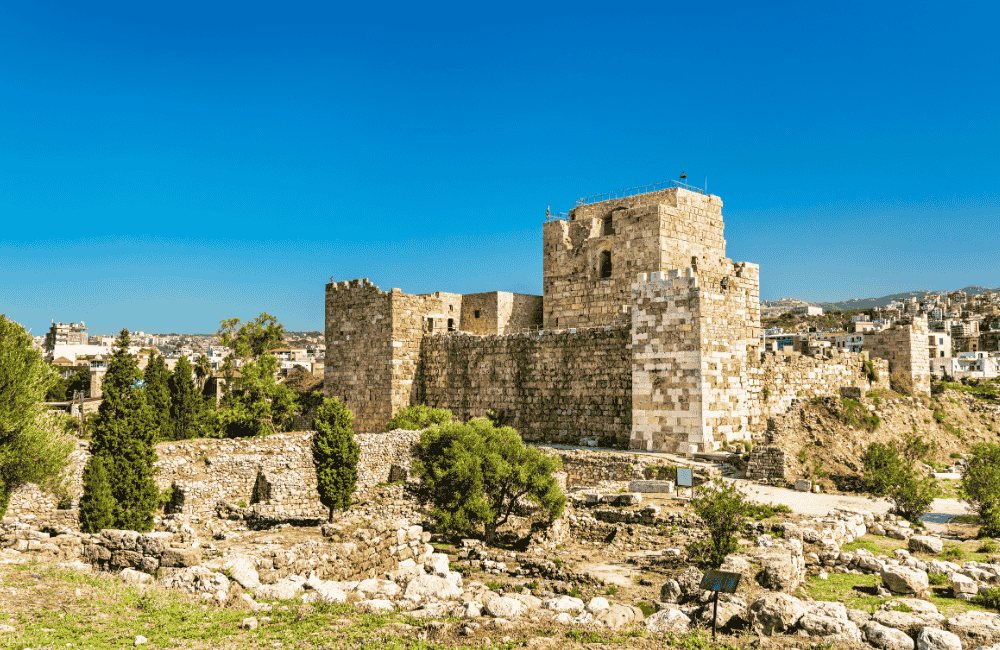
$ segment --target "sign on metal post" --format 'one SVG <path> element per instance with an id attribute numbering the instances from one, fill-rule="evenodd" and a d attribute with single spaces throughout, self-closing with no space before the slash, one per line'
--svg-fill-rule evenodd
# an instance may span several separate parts
<path id="1" fill-rule="evenodd" d="M 712 634 L 714 640 L 716 636 L 717 628 L 717 617 L 719 593 L 734 593 L 739 585 L 741 574 L 732 572 L 711 569 L 706 572 L 703 577 L 700 584 L 701 589 L 714 592 L 713 605 Z"/>
<path id="2" fill-rule="evenodd" d="M 680 488 L 685 487 L 690 488 L 690 497 L 693 498 L 693 486 L 694 482 L 693 471 L 691 468 L 676 467 L 676 483 L 678 490 L 678 496 L 680 496 Z"/>

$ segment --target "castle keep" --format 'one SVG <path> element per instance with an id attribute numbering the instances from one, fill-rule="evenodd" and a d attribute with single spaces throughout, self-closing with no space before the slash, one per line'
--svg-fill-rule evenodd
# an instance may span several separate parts
<path id="1" fill-rule="evenodd" d="M 867 389 L 872 385 L 861 355 L 830 350 L 824 358 L 761 351 L 758 266 L 727 259 L 721 198 L 677 185 L 625 197 L 581 203 L 565 217 L 546 220 L 543 228 L 544 296 L 496 292 L 470 294 L 436 293 L 411 296 L 398 289 L 383 291 L 366 279 L 331 282 L 326 287 L 326 393 L 343 399 L 355 414 L 356 429 L 380 431 L 393 414 L 414 402 L 451 409 L 460 419 L 494 412 L 501 422 L 516 427 L 527 440 L 575 443 L 589 437 L 604 445 L 687 454 L 715 449 L 728 442 L 747 439 L 766 428 L 767 418 L 785 412 L 795 399 L 835 394 L 844 385 Z M 875 361 L 884 371 L 878 381 L 887 383 L 886 363 Z"/>

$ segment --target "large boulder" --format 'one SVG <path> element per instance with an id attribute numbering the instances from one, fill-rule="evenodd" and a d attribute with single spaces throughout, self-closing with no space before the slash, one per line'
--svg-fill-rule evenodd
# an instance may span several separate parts
<path id="1" fill-rule="evenodd" d="M 245 589 L 252 591 L 256 590 L 260 584 L 259 574 L 253 562 L 247 558 L 242 556 L 234 556 L 227 559 L 222 566 L 223 570 L 236 582 Z"/>
<path id="2" fill-rule="evenodd" d="M 883 625 L 901 630 L 913 637 L 925 626 L 938 626 L 944 623 L 944 616 L 936 612 L 901 611 L 896 610 L 881 610 L 874 613 L 873 620 Z"/>
<path id="3" fill-rule="evenodd" d="M 432 599 L 447 600 L 459 598 L 464 590 L 452 579 L 434 575 L 423 574 L 415 577 L 409 581 L 404 592 L 404 597 L 408 600 L 419 602 L 423 600 Z"/>
<path id="4" fill-rule="evenodd" d="M 578 613 L 583 611 L 585 607 L 584 603 L 581 599 L 565 595 L 544 601 L 544 608 L 558 612 L 567 612 Z"/>
<path id="5" fill-rule="evenodd" d="M 863 636 L 857 624 L 849 619 L 847 610 L 843 603 L 835 602 L 817 602 L 805 605 L 807 610 L 798 621 L 798 626 L 800 633 L 812 637 L 819 637 L 828 643 L 860 642 Z"/>
<path id="6" fill-rule="evenodd" d="M 976 596 L 979 590 L 977 582 L 967 576 L 960 573 L 951 573 L 949 577 L 950 587 L 954 597 L 965 600 L 970 600 Z"/>
<path id="7" fill-rule="evenodd" d="M 962 643 L 958 636 L 953 633 L 938 628 L 926 627 L 920 631 L 916 641 L 916 650 L 963 650 Z"/>
<path id="8" fill-rule="evenodd" d="M 644 620 L 644 625 L 649 632 L 658 633 L 672 632 L 677 633 L 683 633 L 688 631 L 690 624 L 690 619 L 682 610 L 672 607 L 668 607 L 653 614 Z"/>
<path id="9" fill-rule="evenodd" d="M 787 548 L 777 548 L 768 551 L 759 558 L 761 570 L 757 576 L 757 581 L 765 588 L 778 591 L 794 592 L 803 583 L 805 576 L 805 564 L 801 549 Z"/>
<path id="10" fill-rule="evenodd" d="M 947 621 L 947 629 L 977 644 L 989 644 L 1000 643 L 1000 615 L 978 610 L 973 610 L 958 614 Z"/>
<path id="11" fill-rule="evenodd" d="M 914 535 L 908 539 L 907 547 L 910 552 L 915 552 L 931 554 L 939 554 L 943 549 L 943 543 L 940 537 L 925 535 Z"/>
<path id="12" fill-rule="evenodd" d="M 261 584 L 255 590 L 255 595 L 258 599 L 269 600 L 290 600 L 296 598 L 302 594 L 304 590 L 304 581 L 294 580 L 290 578 L 286 578 L 271 584 Z"/>
<path id="13" fill-rule="evenodd" d="M 616 603 L 594 615 L 594 618 L 596 622 L 613 630 L 617 630 L 632 624 L 642 621 L 644 616 L 641 610 L 635 607 Z"/>
<path id="14" fill-rule="evenodd" d="M 864 625 L 862 630 L 866 641 L 872 646 L 881 650 L 914 650 L 914 641 L 910 636 L 900 630 L 883 625 L 875 621 L 870 621 Z"/>
<path id="15" fill-rule="evenodd" d="M 749 623 L 756 633 L 769 636 L 791 632 L 806 610 L 801 600 L 788 594 L 778 592 L 765 594 L 752 603 L 749 609 Z"/>
<path id="16" fill-rule="evenodd" d="M 892 592 L 899 594 L 914 594 L 919 595 L 926 592 L 929 587 L 929 579 L 926 571 L 899 565 L 889 565 L 882 568 L 881 576 L 884 586 Z"/>
<path id="17" fill-rule="evenodd" d="M 489 615 L 495 618 L 500 618 L 510 620 L 517 618 L 528 609 L 521 600 L 508 596 L 497 596 L 486 601 L 485 608 Z"/>
<path id="18" fill-rule="evenodd" d="M 728 632 L 743 628 L 747 621 L 747 603 L 742 597 L 726 594 L 719 597 L 717 623 L 719 629 Z M 699 608 L 694 617 L 701 625 L 708 627 L 712 626 L 714 603 L 708 602 Z"/>
<path id="19" fill-rule="evenodd" d="M 202 549 L 191 547 L 170 547 L 165 549 L 160 557 L 160 565 L 163 567 L 189 567 L 194 566 L 200 563 L 202 559 Z"/>

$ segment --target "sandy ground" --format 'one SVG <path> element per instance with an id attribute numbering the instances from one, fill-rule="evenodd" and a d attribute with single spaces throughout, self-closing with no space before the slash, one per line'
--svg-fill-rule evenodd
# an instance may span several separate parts
<path id="1" fill-rule="evenodd" d="M 749 499 L 758 503 L 775 504 L 785 504 L 797 514 L 812 516 L 823 516 L 838 508 L 852 510 L 885 513 L 891 507 L 886 499 L 877 499 L 856 495 L 819 494 L 800 492 L 781 487 L 767 486 L 743 480 L 731 479 Z M 954 516 L 968 514 L 969 510 L 966 503 L 957 499 L 935 499 L 928 514 L 922 519 L 929 524 L 944 524 Z"/>

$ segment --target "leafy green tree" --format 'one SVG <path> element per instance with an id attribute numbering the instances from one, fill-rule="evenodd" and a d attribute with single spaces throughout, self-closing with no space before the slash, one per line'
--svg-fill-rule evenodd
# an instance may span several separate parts
<path id="1" fill-rule="evenodd" d="M 208 378 L 211 376 L 212 370 L 210 359 L 204 354 L 202 354 L 197 358 L 194 369 L 199 391 L 203 391 Z"/>
<path id="2" fill-rule="evenodd" d="M 168 384 L 171 374 L 162 355 L 158 354 L 154 351 L 150 356 L 148 363 L 143 374 L 144 389 L 151 412 L 157 428 L 156 438 L 161 440 L 170 438 L 171 427 L 170 418 L 171 396 Z"/>
<path id="3" fill-rule="evenodd" d="M 206 408 L 206 403 L 195 383 L 192 366 L 187 357 L 181 356 L 168 380 L 169 400 L 169 438 L 176 440 L 186 439 L 203 436 L 208 433 L 205 414 Z"/>
<path id="4" fill-rule="evenodd" d="M 360 451 L 354 436 L 352 425 L 352 415 L 349 409 L 338 400 L 333 398 L 326 398 L 320 406 L 313 424 L 315 432 L 312 443 L 312 452 L 317 474 L 319 495 L 322 503 L 329 509 L 331 522 L 335 511 L 348 509 L 357 482 L 357 467 Z"/>
<path id="5" fill-rule="evenodd" d="M 295 391 L 277 382 L 278 362 L 271 351 L 283 342 L 284 328 L 273 316 L 264 313 L 252 321 L 242 324 L 238 318 L 223 320 L 219 332 L 220 339 L 232 352 L 223 366 L 227 387 L 220 406 L 219 418 L 227 437 L 236 437 L 262 435 L 286 429 L 293 421 L 299 407 Z"/>
<path id="6" fill-rule="evenodd" d="M 136 360 L 129 352 L 130 335 L 127 329 L 123 329 L 118 337 L 103 384 L 103 399 L 95 421 L 91 448 L 92 456 L 88 464 L 103 462 L 114 503 L 113 524 L 116 528 L 144 531 L 151 530 L 159 493 L 154 481 L 155 439 L 157 432 L 157 422 L 148 403 Z"/>
<path id="7" fill-rule="evenodd" d="M 980 537 L 1000 537 L 1000 443 L 982 443 L 973 446 L 962 480 L 962 489 L 965 499 L 979 515 L 981 526 L 979 533 Z"/>
<path id="8" fill-rule="evenodd" d="M 420 404 L 407 407 L 396 414 L 387 424 L 385 430 L 390 431 L 397 429 L 414 430 L 422 430 L 437 425 L 450 423 L 454 417 L 450 410 L 433 408 Z"/>
<path id="9" fill-rule="evenodd" d="M 873 494 L 889 498 L 893 503 L 893 510 L 912 522 L 918 522 L 921 516 L 927 512 L 937 493 L 937 485 L 932 476 L 921 475 L 918 469 L 920 463 L 931 447 L 917 436 L 911 436 L 904 443 L 901 450 L 895 441 L 887 444 L 871 443 L 862 457 L 862 461 L 864 469 L 863 482 L 867 490 Z"/>
<path id="10" fill-rule="evenodd" d="M 739 550 L 739 535 L 748 517 L 750 506 L 733 484 L 719 481 L 699 487 L 692 503 L 693 510 L 703 522 L 708 533 L 707 537 L 698 539 L 690 543 L 687 548 L 689 555 L 693 561 L 704 567 L 717 568 L 721 566 L 727 556 Z"/>
<path id="11" fill-rule="evenodd" d="M 533 504 L 548 526 L 563 512 L 566 499 L 553 474 L 560 466 L 559 460 L 523 443 L 517 431 L 509 427 L 497 427 L 486 418 L 475 418 L 464 424 L 450 423 L 436 426 L 424 431 L 416 448 L 414 469 L 421 480 L 421 498 L 432 505 L 431 515 L 441 530 L 466 536 L 480 530 L 489 544 L 495 541 L 498 529 L 504 526 L 522 501 Z"/>
<path id="12" fill-rule="evenodd" d="M 67 377 L 63 377 L 57 373 L 54 376 L 54 380 L 52 385 L 48 390 L 46 396 L 46 401 L 53 402 L 67 401 L 72 399 L 77 391 L 82 392 L 86 394 L 89 390 L 90 382 L 90 372 L 89 367 L 80 367 L 74 369 Z"/>
<path id="13" fill-rule="evenodd" d="M 54 486 L 65 468 L 74 445 L 73 440 L 56 426 L 48 426 L 44 418 L 44 405 L 45 395 L 55 379 L 54 373 L 38 351 L 33 348 L 31 338 L 23 327 L 0 314 L 0 519 L 4 515 L 11 495 L 15 489 L 26 483 Z"/>
<path id="14" fill-rule="evenodd" d="M 83 477 L 83 493 L 79 506 L 79 519 L 82 532 L 95 533 L 114 526 L 116 502 L 112 494 L 107 470 L 103 456 L 93 456 L 85 466 Z"/>

